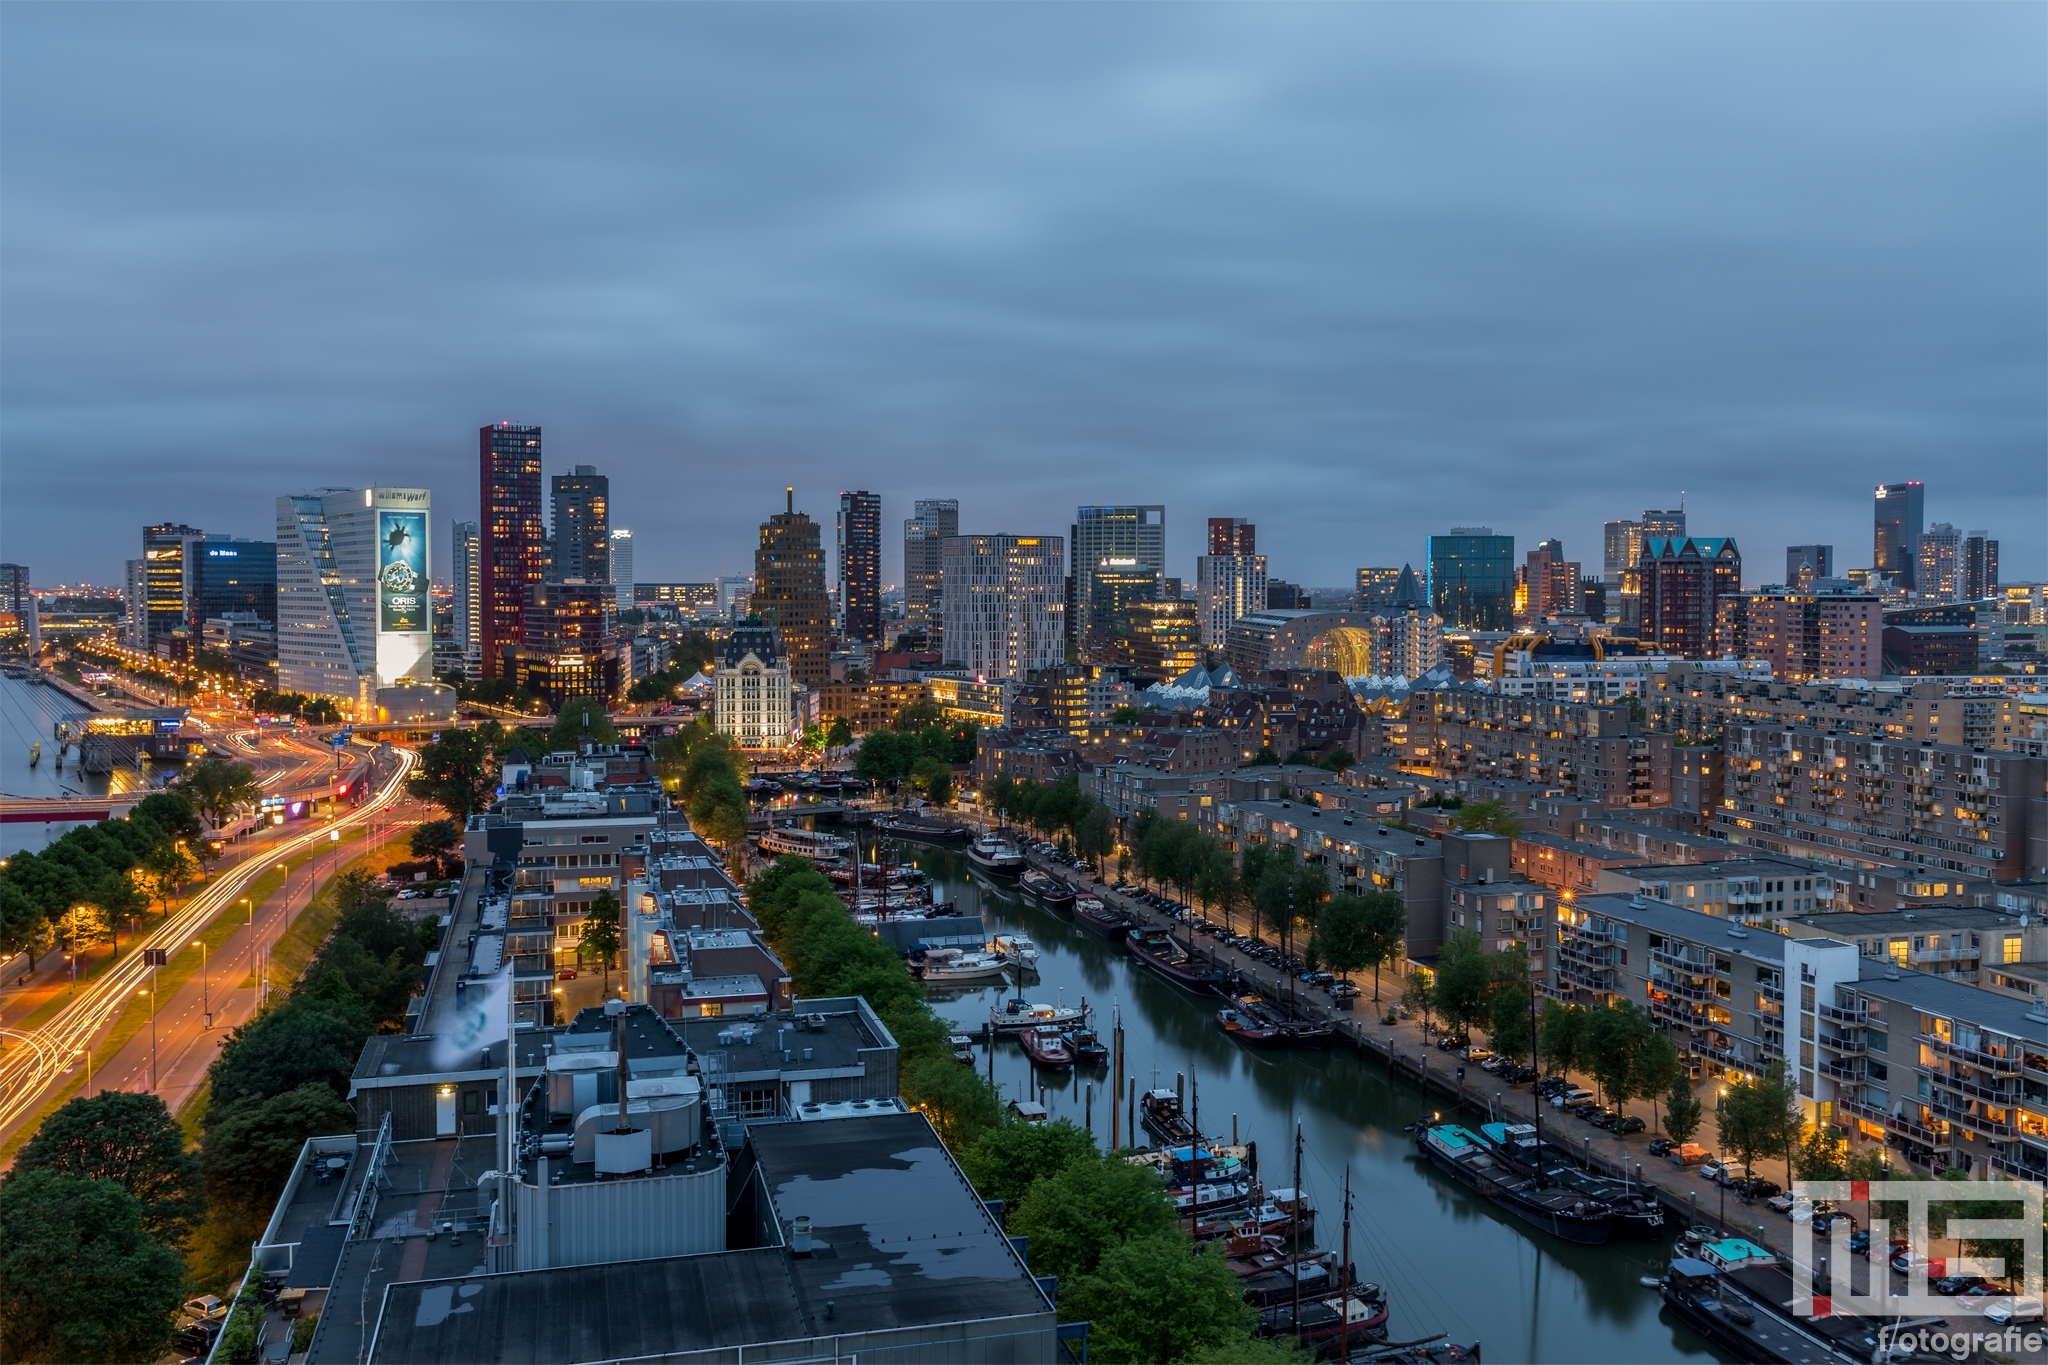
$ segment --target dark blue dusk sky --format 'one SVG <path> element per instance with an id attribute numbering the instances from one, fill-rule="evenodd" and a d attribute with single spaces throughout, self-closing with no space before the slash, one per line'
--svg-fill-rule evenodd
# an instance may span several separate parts
<path id="1" fill-rule="evenodd" d="M 149 519 L 270 538 L 275 495 L 323 484 L 428 484 L 439 532 L 476 512 L 475 428 L 502 416 L 545 425 L 549 472 L 588 462 L 612 475 L 617 522 L 634 528 L 642 581 L 742 572 L 785 483 L 828 528 L 840 488 L 882 492 L 893 581 L 912 498 L 958 496 L 965 530 L 1064 533 L 1076 503 L 1166 502 L 1171 571 L 1191 576 L 1206 516 L 1252 517 L 1276 577 L 1336 586 L 1360 564 L 1420 562 L 1429 531 L 1487 523 L 1528 547 L 1552 534 L 1597 572 L 1599 522 L 1688 499 L 1694 532 L 1736 536 L 1752 582 L 1777 581 L 1788 541 L 1832 541 L 1843 569 L 1869 564 L 1872 484 L 1923 478 L 1928 517 L 2001 537 L 2008 580 L 2048 575 L 2048 10 L 2035 5 L 153 5 L 9 3 L 0 14 L 0 549 L 37 579 L 115 582 Z"/>

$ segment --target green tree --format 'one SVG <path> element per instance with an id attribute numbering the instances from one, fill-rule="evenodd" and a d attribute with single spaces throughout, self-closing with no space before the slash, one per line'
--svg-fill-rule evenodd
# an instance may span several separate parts
<path id="1" fill-rule="evenodd" d="M 584 696 L 566 699 L 549 734 L 548 747 L 551 752 L 575 751 L 585 739 L 598 744 L 617 744 L 618 734 L 610 720 L 607 708 L 596 698 Z"/>
<path id="2" fill-rule="evenodd" d="M 1356 757 L 1346 748 L 1339 746 L 1326 755 L 1318 762 L 1318 766 L 1341 774 L 1357 763 Z"/>
<path id="3" fill-rule="evenodd" d="M 1521 822 L 1511 808 L 1498 799 L 1489 799 L 1462 806 L 1452 820 L 1453 827 L 1462 832 L 1496 834 L 1512 838 L 1522 832 Z"/>
<path id="4" fill-rule="evenodd" d="M 850 726 L 845 716 L 834 716 L 825 730 L 823 743 L 826 749 L 839 749 L 851 745 L 854 737 Z"/>
<path id="5" fill-rule="evenodd" d="M 1795 1152 L 1794 1167 L 1801 1181 L 1827 1181 L 1847 1179 L 1847 1145 L 1840 1133 L 1833 1128 L 1816 1126 L 1809 1129 Z"/>
<path id="6" fill-rule="evenodd" d="M 1405 979 L 1400 1003 L 1412 1013 L 1422 1015 L 1426 1029 L 1436 1006 L 1433 973 L 1426 970 L 1414 970 L 1409 973 Z"/>
<path id="7" fill-rule="evenodd" d="M 1257 1316 L 1244 1301 L 1237 1277 L 1216 1246 L 1205 1247 L 1191 1256 L 1187 1237 L 1174 1231 L 1125 1241 L 1103 1256 L 1096 1270 L 1071 1282 L 1061 1281 L 1062 1310 L 1090 1323 L 1090 1357 L 1112 1365 L 1123 1362 L 1181 1361 L 1194 1354 L 1244 1343 Z"/>
<path id="8" fill-rule="evenodd" d="M 1140 718 L 1140 713 L 1137 707 L 1129 705 L 1124 705 L 1113 709 L 1109 718 L 1109 724 L 1117 726 L 1128 726 L 1137 724 Z"/>
<path id="9" fill-rule="evenodd" d="M 47 1118 L 16 1158 L 15 1171 L 39 1170 L 117 1182 L 140 1202 L 143 1229 L 159 1241 L 172 1246 L 182 1243 L 204 1216 L 205 1198 L 197 1161 L 185 1151 L 183 1132 L 157 1095 L 104 1091 L 97 1095 L 75 1097 Z"/>
<path id="10" fill-rule="evenodd" d="M 423 822 L 413 830 L 409 838 L 409 851 L 417 858 L 443 859 L 454 855 L 462 842 L 462 828 L 453 819 L 438 819 Z"/>
<path id="11" fill-rule="evenodd" d="M 1703 1106 L 1694 1092 L 1689 1075 L 1682 1069 L 1675 1074 L 1664 1100 L 1664 1126 L 1666 1134 L 1676 1143 L 1683 1144 L 1690 1141 L 1698 1131 L 1703 1117 Z"/>
<path id="12" fill-rule="evenodd" d="M 960 1166 L 982 1198 L 1003 1200 L 1007 1208 L 1014 1208 L 1036 1179 L 1055 1175 L 1076 1160 L 1097 1158 L 1097 1149 L 1093 1134 L 1067 1120 L 1043 1124 L 1009 1123 L 993 1129 L 961 1154 Z"/>
<path id="13" fill-rule="evenodd" d="M 1544 1064 L 1554 1074 L 1564 1075 L 1583 1065 L 1586 1042 L 1587 1013 L 1582 1008 L 1547 998 L 1542 1006 L 1539 1021 L 1539 1048 Z"/>
<path id="14" fill-rule="evenodd" d="M 1497 988 L 1492 997 L 1488 1030 L 1490 1044 L 1495 1051 L 1513 1057 L 1521 1057 L 1529 1052 L 1533 1037 L 1531 994 L 1525 985 L 1509 982 Z"/>
<path id="15" fill-rule="evenodd" d="M 210 755 L 187 769 L 178 784 L 196 809 L 207 816 L 212 825 L 218 829 L 236 809 L 257 804 L 262 795 L 251 766 Z"/>
<path id="16" fill-rule="evenodd" d="M 317 1080 L 337 1096 L 345 1094 L 360 1051 L 372 1028 L 359 1002 L 316 997 L 309 992 L 296 995 L 231 1032 L 208 1072 L 210 1090 L 207 1122 L 240 1099 L 274 1096 Z"/>
<path id="17" fill-rule="evenodd" d="M 1106 807 L 1098 804 L 1092 806 L 1076 831 L 1076 852 L 1093 866 L 1100 877 L 1102 860 L 1114 851 L 1116 844 L 1114 819 Z"/>
<path id="18" fill-rule="evenodd" d="M 1435 989 L 1437 1009 L 1448 1025 L 1457 1030 L 1467 1030 L 1490 1018 L 1494 973 L 1493 966 L 1476 931 L 1468 927 L 1455 930 L 1439 952 Z"/>
<path id="19" fill-rule="evenodd" d="M 719 845 L 730 853 L 741 846 L 748 831 L 749 814 L 746 796 L 736 780 L 729 777 L 719 777 L 700 786 L 687 809 L 692 825 L 703 837 Z"/>
<path id="20" fill-rule="evenodd" d="M 1109 1252 L 1124 1242 L 1170 1232 L 1176 1223 L 1171 1205 L 1166 1201 L 1157 1175 L 1150 1167 L 1134 1166 L 1115 1154 L 1097 1153 L 1093 1159 L 1076 1157 L 1055 1173 L 1034 1181 L 1011 1213 L 1006 1225 L 1011 1234 L 1029 1237 L 1030 1264 L 1036 1274 L 1058 1276 L 1063 1285 L 1094 1271 Z"/>
<path id="21" fill-rule="evenodd" d="M 1586 1021 L 1584 1065 L 1592 1074 L 1601 1092 L 1603 1102 L 1620 1106 L 1635 1093 L 1635 1065 L 1638 1052 L 1653 1031 L 1646 1016 L 1629 1001 L 1622 999 L 1609 1008 L 1590 1010 Z"/>
<path id="22" fill-rule="evenodd" d="M 1329 945 L 1323 953 L 1324 960 L 1348 979 L 1351 972 L 1370 968 L 1374 974 L 1374 1003 L 1380 1002 L 1380 972 L 1387 963 L 1398 959 L 1407 933 L 1407 908 L 1399 894 L 1388 890 L 1376 890 L 1362 894 L 1352 893 L 1334 898 L 1318 920 L 1318 933 L 1324 935 Z M 1340 915 L 1338 903 L 1346 903 Z"/>
<path id="23" fill-rule="evenodd" d="M 910 774 L 913 785 L 935 806 L 950 804 L 953 774 L 951 765 L 942 759 L 929 755 L 916 759 Z"/>
<path id="24" fill-rule="evenodd" d="M 230 1220 L 260 1227 L 287 1182 L 308 1137 L 352 1133 L 356 1127 L 354 1109 L 325 1083 L 310 1081 L 292 1089 L 266 1096 L 243 1096 L 222 1107 L 209 1107 L 200 1149 L 200 1163 L 209 1197 Z"/>
<path id="25" fill-rule="evenodd" d="M 182 1259 L 144 1230 L 142 1204 L 117 1182 L 44 1169 L 20 1170 L 0 1185 L 0 1355 L 13 1362 L 128 1362 L 154 1360 L 169 1348 L 186 1275 Z"/>
<path id="26" fill-rule="evenodd" d="M 415 799 L 442 807 L 458 824 L 466 826 L 469 816 L 487 807 L 498 785 L 499 773 L 492 742 L 498 727 L 492 726 L 469 729 L 448 729 L 418 751 L 418 764 L 407 779 L 407 792 Z"/>
<path id="27" fill-rule="evenodd" d="M 179 842 L 167 840 L 156 843 L 142 858 L 136 870 L 141 887 L 167 914 L 169 900 L 175 896 L 183 883 L 198 872 L 198 866 L 194 858 Z"/>
<path id="28" fill-rule="evenodd" d="M 614 957 L 621 947 L 621 917 L 618 902 L 607 887 L 599 891 L 593 900 L 587 915 L 583 935 L 579 943 L 579 951 L 586 950 L 597 955 L 603 969 L 606 988 Z"/>
<path id="29" fill-rule="evenodd" d="M 1746 1176 L 1750 1174 L 1756 1160 L 1778 1149 L 1779 1125 L 1772 1113 L 1774 1098 L 1771 1087 L 1759 1081 L 1739 1080 L 1729 1086 L 1721 1099 L 1717 1122 L 1720 1142 L 1724 1153 L 1742 1165 Z"/>
<path id="30" fill-rule="evenodd" d="M 1637 1051 L 1634 1068 L 1634 1094 L 1652 1101 L 1654 1118 L 1658 1107 L 1676 1080 L 1683 1075 L 1680 1056 L 1674 1044 L 1664 1034 L 1652 1030 Z"/>

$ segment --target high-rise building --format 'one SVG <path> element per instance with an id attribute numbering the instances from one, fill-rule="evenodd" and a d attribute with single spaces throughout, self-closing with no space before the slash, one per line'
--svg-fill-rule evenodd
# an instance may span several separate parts
<path id="1" fill-rule="evenodd" d="M 1454 528 L 1448 535 L 1431 535 L 1428 540 L 1428 596 L 1430 605 L 1447 626 L 1465 630 L 1507 630 L 1513 628 L 1513 537 L 1495 535 L 1489 527 Z"/>
<path id="2" fill-rule="evenodd" d="M 1561 540 L 1546 539 L 1527 555 L 1520 578 L 1519 613 L 1530 621 L 1540 621 L 1565 613 L 1576 613 L 1581 609 L 1580 564 L 1565 560 Z"/>
<path id="3" fill-rule="evenodd" d="M 1962 537 L 1954 525 L 1939 521 L 1919 536 L 1914 582 L 1916 591 L 1922 598 L 1944 603 L 1959 601 L 1962 583 L 1959 568 Z"/>
<path id="4" fill-rule="evenodd" d="M 1268 579 L 1265 598 L 1265 611 L 1307 610 L 1311 604 L 1310 595 L 1300 585 L 1282 580 Z"/>
<path id="5" fill-rule="evenodd" d="M 1999 595 L 1999 542 L 1995 539 L 1988 539 L 1984 531 L 1972 530 L 1963 540 L 1960 552 L 1961 599 L 1965 601 L 1978 601 Z"/>
<path id="6" fill-rule="evenodd" d="M 1097 565 L 1091 577 L 1093 586 L 1084 638 L 1080 643 L 1084 663 L 1131 663 L 1131 610 L 1136 603 L 1158 600 L 1161 596 L 1161 575 L 1128 558 L 1113 558 Z"/>
<path id="7" fill-rule="evenodd" d="M 1208 554 L 1212 556 L 1247 556 L 1256 554 L 1256 529 L 1254 524 L 1239 518 L 1213 518 L 1208 518 Z"/>
<path id="8" fill-rule="evenodd" d="M 1834 578 L 1834 561 L 1832 545 L 1811 544 L 1788 546 L 1786 554 L 1785 586 L 1804 591 L 1815 579 Z"/>
<path id="9" fill-rule="evenodd" d="M 552 525 L 547 579 L 557 582 L 576 579 L 592 582 L 609 582 L 609 480 L 589 465 L 577 465 L 572 473 L 554 476 L 551 481 Z"/>
<path id="10" fill-rule="evenodd" d="M 636 601 L 633 566 L 633 531 L 625 528 L 613 528 L 609 534 L 608 565 L 607 579 L 613 587 L 614 609 L 615 614 L 634 607 Z"/>
<path id="11" fill-rule="evenodd" d="M 1878 679 L 1882 674 L 1882 607 L 1877 595 L 1841 585 L 1822 588 L 1774 587 L 1724 597 L 1718 605 L 1718 652 L 1770 662 L 1774 681 L 1805 682 L 1841 678 Z"/>
<path id="12" fill-rule="evenodd" d="M 25 613 L 30 592 L 29 571 L 25 565 L 7 563 L 0 565 L 0 609 L 17 615 Z"/>
<path id="13" fill-rule="evenodd" d="M 1916 571 L 1920 537 L 1924 527 L 1924 487 L 1920 481 L 1879 484 L 1875 489 L 1873 567 L 1900 589 L 1916 589 Z"/>
<path id="14" fill-rule="evenodd" d="M 1063 663 L 1066 570 L 1063 538 L 1055 536 L 974 535 L 951 537 L 942 542 L 943 656 L 949 666 L 964 668 L 980 679 L 1021 679 L 1031 671 Z"/>
<path id="15" fill-rule="evenodd" d="M 274 623 L 277 618 L 277 543 L 209 536 L 190 547 L 187 598 L 187 629 L 192 639 L 200 639 L 206 620 L 253 613 L 257 621 Z"/>
<path id="16" fill-rule="evenodd" d="M 925 632 L 935 650 L 940 643 L 932 637 L 941 629 L 943 612 L 939 604 L 942 572 L 942 542 L 959 534 L 959 504 L 957 499 L 927 499 L 914 502 L 914 515 L 904 522 L 904 583 L 905 603 L 904 630 Z"/>
<path id="17" fill-rule="evenodd" d="M 1431 609 L 1424 591 L 1409 565 L 1397 571 L 1396 585 L 1387 602 L 1373 610 L 1369 624 L 1372 637 L 1371 672 L 1376 675 L 1418 678 L 1442 661 L 1442 618 Z"/>
<path id="18" fill-rule="evenodd" d="M 201 529 L 174 523 L 161 523 L 143 528 L 144 598 L 140 628 L 132 643 L 136 649 L 153 652 L 159 640 L 187 634 L 191 565 L 194 547 L 206 537 Z"/>
<path id="19" fill-rule="evenodd" d="M 617 655 L 605 647 L 614 625 L 612 586 L 603 580 L 566 580 L 531 584 L 524 620 L 526 635 L 522 646 L 514 652 L 517 685 L 559 710 L 570 698 L 592 697 L 609 706 L 615 699 L 621 684 Z"/>
<path id="20" fill-rule="evenodd" d="M 1068 625 L 1079 634 L 1093 618 L 1094 577 L 1098 567 L 1112 560 L 1164 576 L 1164 505 L 1157 505 L 1078 507 L 1072 530 L 1070 550 L 1074 580 L 1072 598 L 1075 615 Z"/>
<path id="21" fill-rule="evenodd" d="M 124 603 L 125 611 L 122 628 L 122 643 L 129 648 L 147 651 L 147 561 L 143 559 L 129 559 L 124 562 Z"/>
<path id="22" fill-rule="evenodd" d="M 1205 662 L 1201 615 L 1196 602 L 1176 598 L 1161 598 L 1133 603 L 1130 609 L 1130 662 L 1147 674 L 1168 681 Z"/>
<path id="23" fill-rule="evenodd" d="M 841 634 L 846 639 L 878 643 L 882 640 L 881 611 L 881 495 L 863 491 L 841 492 L 837 523 L 837 579 Z"/>
<path id="24" fill-rule="evenodd" d="M 786 511 L 772 516 L 761 526 L 751 609 L 776 634 L 795 682 L 814 689 L 828 678 L 833 613 L 827 591 L 820 528 L 807 514 L 794 512 L 793 488 L 786 488 Z"/>
<path id="25" fill-rule="evenodd" d="M 453 628 L 465 678 L 473 682 L 481 678 L 481 583 L 479 523 L 459 520 L 452 525 Z"/>
<path id="26" fill-rule="evenodd" d="M 506 650 L 524 646 L 524 618 L 530 586 L 542 581 L 546 566 L 547 540 L 542 507 L 542 439 L 540 426 L 517 426 L 508 421 L 480 428 L 480 466 L 479 639 L 481 674 L 485 679 L 501 676 L 501 661 Z"/>
<path id="27" fill-rule="evenodd" d="M 1732 538 L 1684 538 L 1646 539 L 1638 570 L 1641 580 L 1639 637 L 1644 645 L 1667 654 L 1694 659 L 1711 658 L 1715 653 L 1720 601 L 1741 591 L 1741 559 Z"/>
<path id="28" fill-rule="evenodd" d="M 1641 522 L 1629 520 L 1614 520 L 1603 523 L 1603 582 L 1618 587 L 1623 574 L 1631 568 L 1640 544 Z"/>
<path id="29" fill-rule="evenodd" d="M 1363 567 L 1357 570 L 1357 582 L 1353 605 L 1362 612 L 1390 604 L 1393 600 L 1402 572 L 1400 568 L 1382 566 L 1378 567 Z"/>
<path id="30" fill-rule="evenodd" d="M 343 702 L 357 721 L 375 719 L 381 689 L 431 683 L 431 603 L 428 582 L 430 494 L 425 488 L 326 489 L 277 499 L 277 645 L 279 690 L 331 697 Z"/>
<path id="31" fill-rule="evenodd" d="M 1637 548 L 1639 558 L 1644 543 L 1654 539 L 1684 539 L 1687 535 L 1687 513 L 1682 509 L 1670 510 L 1645 510 L 1639 523 L 1641 530 Z"/>
<path id="32" fill-rule="evenodd" d="M 1201 644 L 1208 649 L 1221 649 L 1224 645 L 1230 625 L 1242 616 L 1265 609 L 1267 592 L 1267 561 L 1264 555 L 1212 554 L 1198 557 L 1196 595 L 1201 631 Z"/>

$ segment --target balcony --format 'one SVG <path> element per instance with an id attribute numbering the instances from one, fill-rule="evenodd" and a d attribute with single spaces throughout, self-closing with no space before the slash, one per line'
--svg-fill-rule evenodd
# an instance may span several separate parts
<path id="1" fill-rule="evenodd" d="M 1726 1000 L 1720 996 L 1705 985 L 1652 978 L 1649 984 L 1653 988 L 1684 999 L 1704 1003 Z"/>
<path id="2" fill-rule="evenodd" d="M 1931 1130 L 1904 1116 L 1887 1114 L 1881 1109 L 1844 1097 L 1836 1101 L 1842 1111 L 1881 1125 L 1890 1131 L 1910 1137 L 1924 1145 L 1932 1147 L 1942 1143 L 1943 1139 Z"/>
<path id="3" fill-rule="evenodd" d="M 1652 949 L 1649 955 L 1652 963 L 1695 976 L 1710 976 L 1713 972 L 1712 963 L 1691 959 L 1660 949 Z"/>
<path id="4" fill-rule="evenodd" d="M 1612 931 L 1581 926 L 1560 925 L 1561 940 L 1574 941 L 1591 945 L 1604 945 L 1616 942 L 1617 937 Z"/>
<path id="5" fill-rule="evenodd" d="M 1830 1037 L 1822 1034 L 1817 1040 L 1820 1046 L 1846 1056 L 1859 1056 L 1866 1055 L 1868 1051 L 1867 1043 L 1860 1039 L 1853 1040 L 1840 1037 Z"/>
<path id="6" fill-rule="evenodd" d="M 1706 1011 L 1695 1009 L 1683 1002 L 1666 997 L 1651 997 L 1650 1008 L 1652 1014 L 1690 1028 L 1702 1028 L 1708 1026 Z"/>
<path id="7" fill-rule="evenodd" d="M 1999 1138 L 2010 1138 L 2015 1134 L 2011 1124 L 1994 1121 L 1938 1099 L 1930 1099 L 1926 1101 L 1929 1111 L 1957 1126 L 1972 1131 Z"/>
<path id="8" fill-rule="evenodd" d="M 1859 1082 L 1865 1077 L 1861 1063 L 1839 1062 L 1824 1060 L 1817 1061 L 1816 1069 L 1819 1073 L 1842 1081 Z"/>
<path id="9" fill-rule="evenodd" d="M 1587 947 L 1568 942 L 1558 944 L 1556 950 L 1561 959 L 1577 962 L 1590 967 L 1606 968 L 1618 965 L 1613 958 L 1611 949 L 1606 947 Z"/>
<path id="10" fill-rule="evenodd" d="M 2016 1058 L 1997 1056 L 1963 1046 L 1925 1034 L 1917 1034 L 1915 1039 L 1939 1055 L 1961 1061 L 1972 1067 L 2004 1074 L 2015 1074 L 2021 1069 L 2021 1062 Z"/>
<path id="11" fill-rule="evenodd" d="M 1992 1102 L 2002 1107 L 2020 1102 L 2021 1097 L 2004 1088 L 1992 1086 L 1942 1073 L 1930 1073 L 1930 1079 L 1938 1086 L 1955 1091 L 1973 1098 Z"/>
<path id="12" fill-rule="evenodd" d="M 1765 998 L 1783 1005 L 1785 997 L 1782 987 L 1761 982 L 1756 985 L 1757 992 Z"/>
<path id="13" fill-rule="evenodd" d="M 1866 1016 L 1861 1008 L 1849 1009 L 1827 1004 L 1816 1004 L 1815 1013 L 1822 1018 L 1841 1023 L 1860 1025 L 1866 1022 Z"/>

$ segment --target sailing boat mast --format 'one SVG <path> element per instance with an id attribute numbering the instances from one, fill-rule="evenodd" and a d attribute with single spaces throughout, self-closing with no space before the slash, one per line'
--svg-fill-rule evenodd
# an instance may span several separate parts
<path id="1" fill-rule="evenodd" d="M 1299 1316 L 1301 1304 L 1301 1282 L 1298 1245 L 1301 1232 L 1301 1213 L 1304 1207 L 1301 1182 L 1302 1144 L 1301 1122 L 1297 1119 L 1294 1147 L 1294 1236 L 1297 1243 L 1296 1258 L 1293 1269 L 1291 1322 L 1298 1346 L 1302 1337 L 1302 1329 Z"/>
<path id="2" fill-rule="evenodd" d="M 1351 1169 L 1347 1162 L 1345 1180 L 1343 1230 L 1342 1235 L 1339 1307 L 1341 1316 L 1339 1359 L 1340 1365 L 1348 1365 L 1349 1356 L 1348 1347 L 1350 1326 L 1351 1272 L 1350 1240 L 1352 1199 L 1351 1192 Z M 1297 1262 L 1297 1280 L 1298 1284 L 1299 1267 Z"/>

